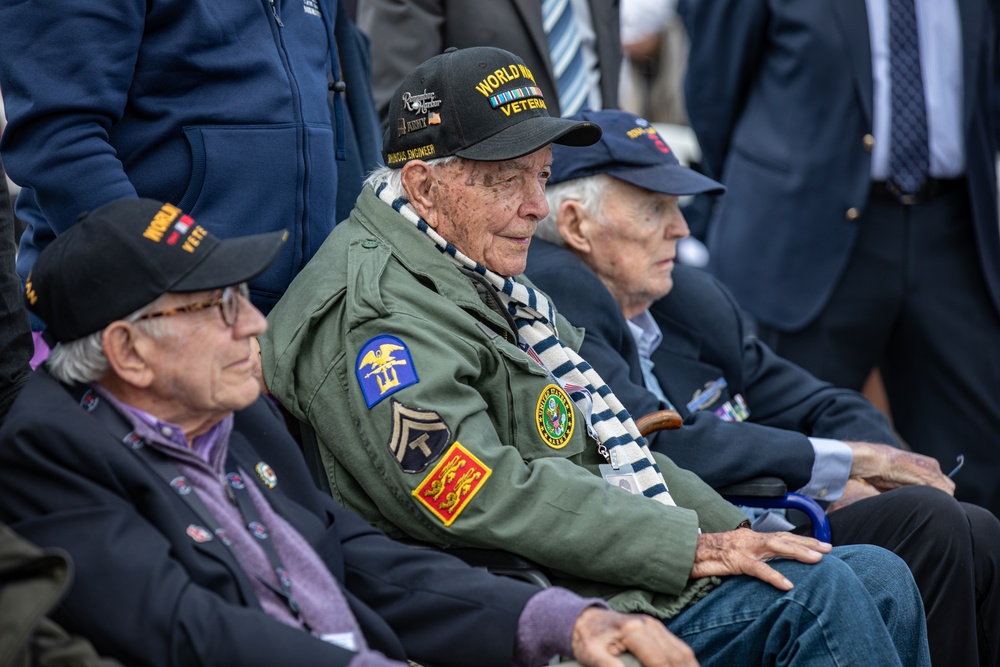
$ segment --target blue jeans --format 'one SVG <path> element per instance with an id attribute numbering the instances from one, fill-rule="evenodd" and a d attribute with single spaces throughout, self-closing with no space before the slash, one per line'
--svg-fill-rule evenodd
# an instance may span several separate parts
<path id="1" fill-rule="evenodd" d="M 731 667 L 741 665 L 835 665 L 839 667 L 869 666 L 930 666 L 923 604 L 912 576 L 902 560 L 884 549 L 867 545 L 837 547 L 818 564 L 812 565 L 781 559 L 769 563 L 795 584 L 795 588 L 787 593 L 749 576 L 729 577 L 706 597 L 666 623 L 671 631 L 691 646 L 703 667 Z"/>

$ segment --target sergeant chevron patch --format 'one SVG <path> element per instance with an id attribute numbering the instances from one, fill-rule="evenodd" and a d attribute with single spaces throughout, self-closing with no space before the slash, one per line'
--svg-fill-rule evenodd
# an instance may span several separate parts
<path id="1" fill-rule="evenodd" d="M 410 408 L 392 398 L 392 430 L 388 443 L 389 451 L 403 471 L 409 473 L 423 472 L 430 463 L 436 459 L 451 440 L 451 433 L 445 422 L 437 412 Z"/>

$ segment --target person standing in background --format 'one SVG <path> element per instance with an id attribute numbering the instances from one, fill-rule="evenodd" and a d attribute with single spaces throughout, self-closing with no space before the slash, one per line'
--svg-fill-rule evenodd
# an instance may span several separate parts
<path id="1" fill-rule="evenodd" d="M 768 0 L 698 0 L 687 7 L 686 21 L 692 40 L 686 86 L 688 110 L 702 150 L 704 168 L 729 188 L 709 229 L 710 268 L 757 319 L 762 337 L 777 353 L 838 386 L 859 389 L 874 366 L 881 369 L 896 429 L 908 445 L 949 465 L 962 453 L 967 463 L 957 479 L 956 497 L 1000 513 L 1000 403 L 997 398 L 1000 357 L 1000 236 L 997 213 L 996 141 L 990 104 L 996 52 L 996 0 L 860 0 L 772 2 Z"/>
<path id="2" fill-rule="evenodd" d="M 689 126 L 683 96 L 683 78 L 685 73 L 688 44 L 687 34 L 677 10 L 677 0 L 621 0 L 621 36 L 624 59 L 620 95 L 621 107 L 647 119 L 654 123 L 666 123 Z"/>
<path id="3" fill-rule="evenodd" d="M 507 50 L 522 58 L 542 91 L 549 113 L 554 116 L 568 116 L 584 108 L 617 108 L 621 58 L 618 0 L 496 0 L 481 2 L 437 0 L 418 2 L 406 0 L 357 0 L 358 26 L 372 38 L 372 74 L 375 99 L 380 116 L 385 118 L 391 95 L 401 80 L 421 63 L 449 47 L 491 46 Z"/>
<path id="4" fill-rule="evenodd" d="M 221 4 L 205 0 L 147 3 L 70 0 L 48 10 L 16 0 L 0 0 L 0 24 L 7 28 L 0 44 L 0 79 L 9 122 L 0 147 L 6 167 L 22 189 L 17 201 L 17 215 L 27 223 L 18 258 L 18 271 L 23 282 L 41 249 L 74 224 L 79 214 L 121 198 L 151 197 L 176 202 L 192 215 L 227 221 L 218 234 L 230 237 L 287 229 L 291 236 L 277 261 L 250 285 L 254 303 L 267 312 L 290 281 L 353 205 L 366 172 L 379 163 L 380 132 L 371 97 L 367 43 L 337 0 L 281 0 Z"/>

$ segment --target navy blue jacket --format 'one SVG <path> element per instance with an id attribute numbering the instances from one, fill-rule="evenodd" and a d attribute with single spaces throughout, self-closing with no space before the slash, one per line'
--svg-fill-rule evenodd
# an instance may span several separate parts
<path id="1" fill-rule="evenodd" d="M 367 41 L 333 0 L 263 0 L 219 3 L 213 0 L 104 1 L 68 0 L 52 5 L 0 1 L 0 25 L 11 26 L 0 41 L 0 82 L 9 121 L 0 148 L 10 177 L 23 187 L 16 211 L 27 225 L 17 265 L 23 280 L 41 249 L 85 212 L 115 199 L 142 196 L 173 202 L 221 238 L 284 229 L 291 233 L 276 263 L 251 283 L 255 303 L 266 312 L 339 220 L 346 218 L 360 190 L 363 175 L 379 162 L 381 136 L 371 96 Z M 345 80 L 347 95 L 333 95 L 328 89 L 330 78 Z"/>
<path id="2" fill-rule="evenodd" d="M 873 130 L 873 75 L 866 0 L 702 0 L 688 3 L 686 20 L 692 37 L 685 96 L 706 171 L 729 188 L 709 229 L 710 270 L 731 289 L 740 304 L 771 327 L 791 332 L 812 322 L 825 306 L 846 267 L 862 225 L 871 185 L 871 134 Z M 995 73 L 997 0 L 955 0 L 962 34 L 963 105 L 962 130 L 966 155 L 966 174 L 980 268 L 995 306 L 1000 310 L 1000 225 L 998 221 L 996 151 L 991 104 Z"/>
<path id="3" fill-rule="evenodd" d="M 674 285 L 670 293 L 649 308 L 663 334 L 663 342 L 653 354 L 654 372 L 665 394 L 685 420 L 679 431 L 660 432 L 651 438 L 650 445 L 717 488 L 764 474 L 784 478 L 790 490 L 800 488 L 809 481 L 815 456 L 808 436 L 896 444 L 885 418 L 859 394 L 824 383 L 797 366 L 781 358 L 758 340 L 746 336 L 742 314 L 729 292 L 709 274 L 691 267 L 675 266 L 673 273 Z M 532 282 L 550 295 L 557 309 L 574 324 L 587 331 L 580 352 L 608 384 L 629 411 L 637 417 L 665 407 L 644 385 L 637 347 L 617 302 L 596 275 L 573 252 L 538 239 L 532 241 L 526 273 Z M 739 393 L 751 409 L 748 422 L 726 422 L 715 416 L 712 411 L 733 398 Z M 728 385 L 715 400 L 693 413 L 686 408 L 696 392 L 722 377 Z"/>
<path id="4" fill-rule="evenodd" d="M 37 546 L 65 548 L 76 566 L 75 581 L 56 617 L 68 630 L 87 636 L 99 651 L 130 665 L 346 666 L 353 654 L 264 615 L 246 574 L 218 539 L 198 543 L 185 533 L 188 526 L 202 521 L 174 490 L 102 423 L 81 408 L 64 386 L 39 370 L 24 388 L 0 431 L 0 519 Z M 491 576 L 437 551 L 409 549 L 389 539 L 314 487 L 295 443 L 265 398 L 236 414 L 228 459 L 249 472 L 262 460 L 274 469 L 278 484 L 271 490 L 252 474 L 248 475 L 275 510 L 311 544 L 338 581 L 371 648 L 397 659 L 408 658 L 437 665 L 509 665 L 512 660 L 517 622 L 525 603 L 538 589 L 510 579 Z"/>

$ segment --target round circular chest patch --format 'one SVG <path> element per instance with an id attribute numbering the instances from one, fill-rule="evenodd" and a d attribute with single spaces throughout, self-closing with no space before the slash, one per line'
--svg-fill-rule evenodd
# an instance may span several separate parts
<path id="1" fill-rule="evenodd" d="M 261 461 L 255 465 L 255 470 L 262 481 L 269 489 L 275 488 L 277 481 L 276 475 L 271 467 L 265 462 Z"/>
<path id="2" fill-rule="evenodd" d="M 536 426 L 541 437 L 548 446 L 554 449 L 561 449 L 567 444 L 572 436 L 574 428 L 574 415 L 571 402 L 564 390 L 555 384 L 549 384 L 544 388 L 539 397 L 536 407 Z"/>

